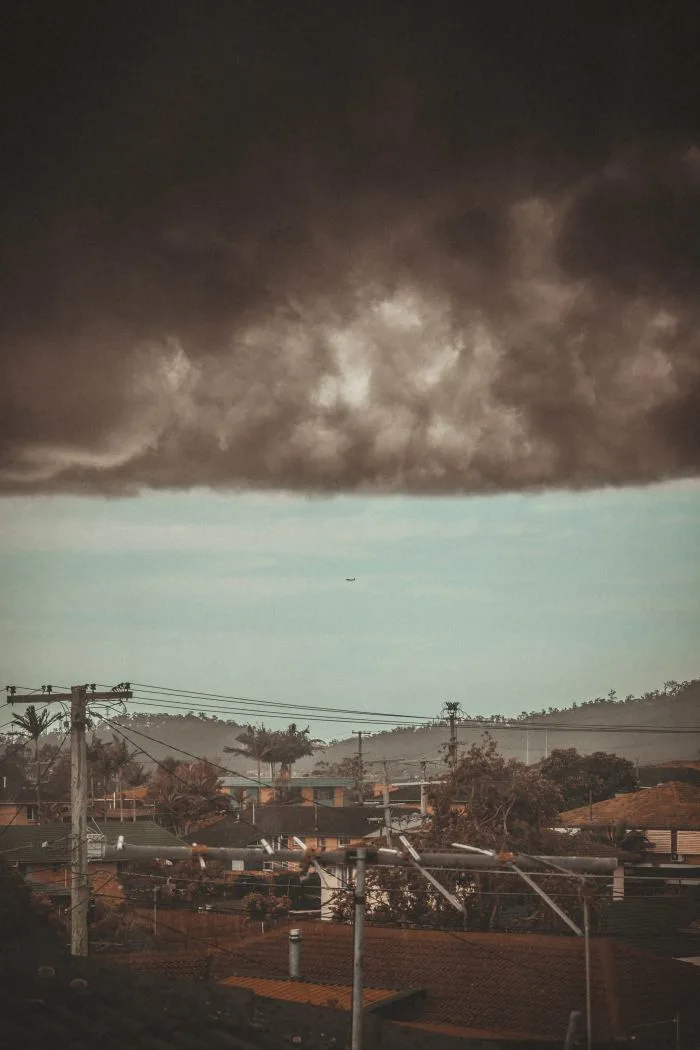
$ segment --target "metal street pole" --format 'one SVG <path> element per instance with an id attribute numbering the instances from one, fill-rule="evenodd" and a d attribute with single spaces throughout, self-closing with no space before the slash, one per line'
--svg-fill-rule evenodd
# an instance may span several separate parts
<path id="1" fill-rule="evenodd" d="M 583 901 L 584 923 L 584 940 L 585 962 L 586 990 L 586 1024 L 587 1050 L 592 1050 L 592 1011 L 591 988 L 590 945 L 590 936 L 589 907 L 587 894 L 584 893 Z"/>
<path id="2" fill-rule="evenodd" d="M 71 905 L 71 954 L 75 956 L 88 956 L 88 909 L 89 899 L 87 829 L 87 762 L 85 733 L 87 712 L 86 686 L 74 686 L 71 690 Z"/>
<path id="3" fill-rule="evenodd" d="M 356 852 L 356 871 L 354 895 L 353 975 L 352 997 L 351 1034 L 351 1050 L 362 1050 L 363 994 L 363 962 L 364 940 L 366 849 L 359 846 Z"/>

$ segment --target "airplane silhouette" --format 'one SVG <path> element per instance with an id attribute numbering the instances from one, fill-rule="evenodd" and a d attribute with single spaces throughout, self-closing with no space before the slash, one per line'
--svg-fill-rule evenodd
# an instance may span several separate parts
<path id="1" fill-rule="evenodd" d="M 346 582 L 355 582 L 356 578 L 354 577 L 350 578 L 346 578 Z"/>

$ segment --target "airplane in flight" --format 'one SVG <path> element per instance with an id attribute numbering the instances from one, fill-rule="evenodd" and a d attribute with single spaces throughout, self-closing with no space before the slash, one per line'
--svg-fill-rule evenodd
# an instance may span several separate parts
<path id="1" fill-rule="evenodd" d="M 354 577 L 350 578 L 346 578 L 346 582 L 355 582 L 356 578 Z"/>

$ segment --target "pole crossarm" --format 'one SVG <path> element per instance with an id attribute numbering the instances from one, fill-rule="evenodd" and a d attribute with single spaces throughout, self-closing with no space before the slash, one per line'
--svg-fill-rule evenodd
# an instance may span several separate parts
<path id="1" fill-rule="evenodd" d="M 11 704 L 17 703 L 34 704 L 46 704 L 54 702 L 63 703 L 71 703 L 73 693 L 65 692 L 50 691 L 41 693 L 25 694 L 12 693 L 7 695 L 7 702 Z M 118 686 L 110 690 L 93 690 L 86 686 L 85 698 L 87 703 L 94 701 L 122 700 L 131 699 L 133 694 L 127 683 L 124 687 Z"/>

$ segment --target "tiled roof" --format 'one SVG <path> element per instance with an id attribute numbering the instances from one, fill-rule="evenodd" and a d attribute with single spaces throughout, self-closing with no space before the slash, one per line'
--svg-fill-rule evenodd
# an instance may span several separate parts
<path id="1" fill-rule="evenodd" d="M 0 828 L 0 852 L 8 861 L 22 864 L 43 863 L 68 863 L 70 858 L 70 845 L 71 825 L 67 823 L 48 823 L 39 825 L 8 825 Z M 123 822 L 101 822 L 89 821 L 88 834 L 92 831 L 102 834 L 106 843 L 114 845 L 121 834 L 129 844 L 139 845 L 169 846 L 186 845 L 183 841 L 153 821 Z"/>
<path id="2" fill-rule="evenodd" d="M 278 836 L 344 836 L 360 838 L 369 833 L 372 827 L 366 817 L 355 808 L 326 805 L 267 805 L 256 807 L 254 823 L 263 837 Z"/>
<path id="3" fill-rule="evenodd" d="M 278 979 L 250 977 L 228 977 L 221 983 L 226 986 L 247 988 L 260 997 L 303 1003 L 315 1006 L 328 1006 L 344 1010 L 351 1010 L 352 990 L 351 986 L 322 984 L 286 979 Z M 363 997 L 365 1006 L 371 1005 L 394 999 L 396 992 L 392 989 L 367 988 Z"/>
<path id="4" fill-rule="evenodd" d="M 206 846 L 235 848 L 236 847 L 244 847 L 259 840 L 261 832 L 251 826 L 247 820 L 239 819 L 234 815 L 228 814 L 219 820 L 187 836 L 188 842 Z"/>
<path id="5" fill-rule="evenodd" d="M 427 990 L 415 1022 L 564 1040 L 570 1010 L 580 1010 L 585 1017 L 584 939 L 571 936 L 511 935 L 367 928 L 364 959 L 366 987 Z M 631 1035 L 634 1025 L 659 1021 L 681 1011 L 689 1030 L 700 1024 L 700 973 L 687 964 L 657 957 L 614 940 L 599 938 L 591 943 L 593 1020 L 598 1039 Z M 350 926 L 321 923 L 304 925 L 301 949 L 301 976 L 309 982 L 350 984 L 353 934 Z M 288 960 L 287 930 L 282 928 L 243 943 L 240 958 L 230 958 L 232 976 L 277 977 Z"/>
<path id="6" fill-rule="evenodd" d="M 564 812 L 560 816 L 561 824 L 568 826 L 602 825 L 607 826 L 623 823 L 634 826 L 659 829 L 678 827 L 700 829 L 700 788 L 688 783 L 673 781 L 621 795 L 614 798 Z"/>

